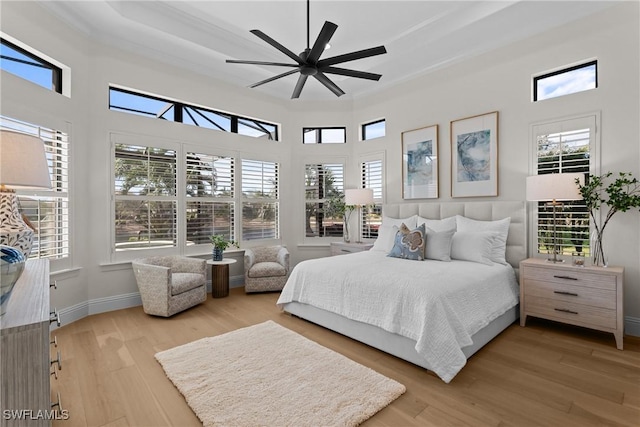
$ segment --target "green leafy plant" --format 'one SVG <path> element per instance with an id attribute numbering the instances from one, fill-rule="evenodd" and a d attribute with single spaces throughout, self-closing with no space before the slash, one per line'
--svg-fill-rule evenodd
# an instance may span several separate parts
<path id="1" fill-rule="evenodd" d="M 589 175 L 584 185 L 580 184 L 579 180 L 576 181 L 585 204 L 589 211 L 594 227 L 596 235 L 596 247 L 591 248 L 595 265 L 606 265 L 602 243 L 602 239 L 605 228 L 615 213 L 628 211 L 629 209 L 640 208 L 640 182 L 631 173 L 625 172 L 620 172 L 612 182 L 610 178 L 614 175 L 611 171 L 599 176 Z M 596 216 L 603 204 L 609 206 L 608 210 L 600 222 Z"/>
<path id="2" fill-rule="evenodd" d="M 237 248 L 239 248 L 239 247 L 238 243 L 232 240 L 227 239 L 224 235 L 218 234 L 210 236 L 210 240 L 213 246 L 223 251 L 227 249 L 229 246 L 233 246 Z"/>

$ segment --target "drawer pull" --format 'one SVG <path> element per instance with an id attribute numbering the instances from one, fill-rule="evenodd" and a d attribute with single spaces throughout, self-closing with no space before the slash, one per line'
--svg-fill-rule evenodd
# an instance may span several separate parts
<path id="1" fill-rule="evenodd" d="M 54 368 L 50 375 L 53 375 L 56 380 L 58 379 L 58 376 L 56 367 L 54 364 Z"/>
<path id="2" fill-rule="evenodd" d="M 347 249 L 341 249 L 342 253 L 343 252 L 349 253 L 350 251 Z"/>
<path id="3" fill-rule="evenodd" d="M 577 298 L 578 294 L 576 293 L 569 292 L 563 291 L 554 291 L 555 294 L 565 295 L 572 296 L 576 296 Z"/>
<path id="4" fill-rule="evenodd" d="M 567 313 L 572 314 L 578 314 L 580 313 L 571 310 L 565 309 L 554 308 L 555 311 Z"/>
<path id="5" fill-rule="evenodd" d="M 55 288 L 53 289 L 57 290 L 57 281 L 55 280 L 51 283 L 50 284 L 50 288 Z"/>
<path id="6" fill-rule="evenodd" d="M 53 408 L 57 407 L 60 412 L 62 412 L 63 411 L 61 403 L 60 393 L 58 391 L 57 396 L 57 402 L 51 402 L 51 408 Z"/>
<path id="7" fill-rule="evenodd" d="M 53 346 L 57 348 L 58 346 L 57 340 L 57 336 L 54 336 L 54 338 L 51 342 L 50 340 L 50 345 L 55 345 Z"/>
<path id="8" fill-rule="evenodd" d="M 57 352 L 57 359 L 53 360 L 50 360 L 50 364 L 55 366 L 56 364 L 58 370 L 62 370 L 61 361 L 61 354 L 59 350 Z"/>
<path id="9" fill-rule="evenodd" d="M 578 278 L 569 276 L 557 275 L 555 275 L 552 277 L 560 279 L 573 280 L 578 280 Z"/>
<path id="10" fill-rule="evenodd" d="M 58 327 L 60 327 L 61 326 L 60 315 L 57 311 L 55 308 L 53 312 L 50 312 L 50 323 L 52 323 L 56 322 Z"/>

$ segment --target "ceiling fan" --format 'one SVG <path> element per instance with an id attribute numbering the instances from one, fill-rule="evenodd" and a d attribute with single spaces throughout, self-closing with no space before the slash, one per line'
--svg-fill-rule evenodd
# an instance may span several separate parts
<path id="1" fill-rule="evenodd" d="M 253 84 L 248 87 L 253 88 L 261 85 L 295 73 L 300 73 L 297 83 L 292 94 L 291 99 L 299 98 L 308 77 L 312 76 L 339 97 L 345 93 L 334 83 L 325 74 L 333 74 L 378 81 L 383 75 L 337 67 L 333 65 L 387 53 L 384 45 L 323 59 L 319 59 L 338 26 L 326 20 L 312 48 L 309 47 L 309 0 L 307 0 L 307 48 L 298 55 L 285 47 L 261 31 L 256 29 L 249 31 L 292 59 L 296 64 L 259 61 L 235 60 L 225 60 L 229 63 L 290 67 L 294 69 Z"/>

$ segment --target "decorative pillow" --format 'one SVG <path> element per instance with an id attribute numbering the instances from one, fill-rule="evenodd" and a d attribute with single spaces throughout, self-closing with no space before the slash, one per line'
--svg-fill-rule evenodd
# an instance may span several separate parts
<path id="1" fill-rule="evenodd" d="M 380 226 L 378 230 L 378 236 L 371 250 L 374 251 L 382 251 L 385 253 L 389 253 L 392 248 L 393 248 L 395 236 L 399 228 L 398 226 L 395 225 L 391 226 Z"/>
<path id="2" fill-rule="evenodd" d="M 409 229 L 413 229 L 417 227 L 417 215 L 413 215 L 413 216 L 405 218 L 391 218 L 384 215 L 382 221 L 382 226 L 394 226 L 401 227 L 402 224 L 405 224 Z"/>
<path id="3" fill-rule="evenodd" d="M 451 253 L 452 241 L 455 229 L 437 232 L 426 226 L 426 235 L 425 258 L 442 261 L 451 261 Z"/>
<path id="4" fill-rule="evenodd" d="M 452 216 L 444 219 L 429 219 L 418 216 L 417 219 L 417 225 L 424 223 L 426 227 L 438 232 L 452 230 L 456 231 L 456 225 L 457 223 L 456 216 Z"/>
<path id="5" fill-rule="evenodd" d="M 506 249 L 509 227 L 511 218 L 510 217 L 494 221 L 485 221 L 475 220 L 458 215 L 456 217 L 457 227 L 457 231 L 464 232 L 471 232 L 488 231 L 497 233 L 497 238 L 492 251 L 491 258 L 492 261 L 500 264 L 507 265 L 506 256 Z"/>
<path id="6" fill-rule="evenodd" d="M 404 224 L 402 224 L 396 234 L 393 248 L 391 250 L 387 256 L 392 257 L 414 260 L 424 260 L 425 248 L 425 228 L 424 224 L 417 228 L 411 230 Z"/>
<path id="7" fill-rule="evenodd" d="M 476 262 L 488 265 L 494 265 L 491 259 L 494 247 L 498 239 L 498 233 L 488 231 L 470 232 L 466 232 L 456 231 L 453 236 L 451 250 L 451 258 L 453 259 Z"/>

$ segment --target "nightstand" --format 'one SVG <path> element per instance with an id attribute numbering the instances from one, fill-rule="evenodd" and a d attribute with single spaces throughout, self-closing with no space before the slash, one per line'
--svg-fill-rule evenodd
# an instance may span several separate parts
<path id="1" fill-rule="evenodd" d="M 533 316 L 612 333 L 614 334 L 617 348 L 623 350 L 623 267 L 578 267 L 571 264 L 553 263 L 537 258 L 531 258 L 520 262 L 520 325 L 525 326 L 527 316 Z"/>
<path id="2" fill-rule="evenodd" d="M 351 253 L 366 251 L 373 247 L 372 243 L 364 243 L 349 242 L 351 243 L 343 242 L 331 242 L 330 247 L 330 252 L 331 256 L 340 255 Z"/>

